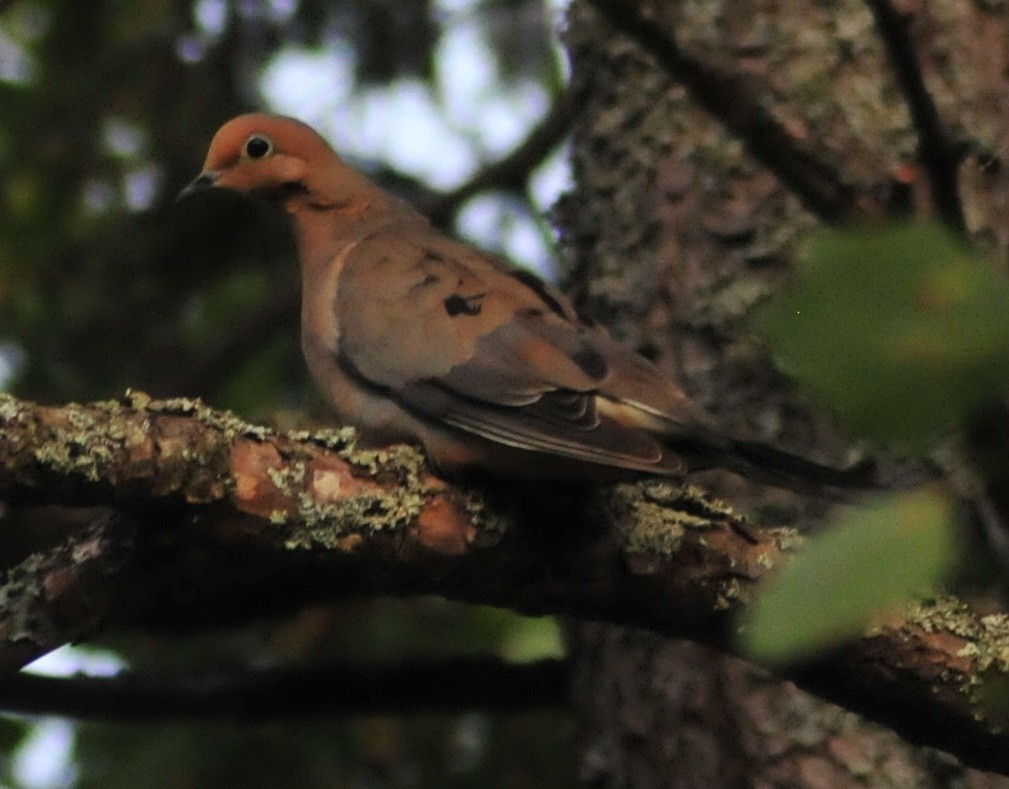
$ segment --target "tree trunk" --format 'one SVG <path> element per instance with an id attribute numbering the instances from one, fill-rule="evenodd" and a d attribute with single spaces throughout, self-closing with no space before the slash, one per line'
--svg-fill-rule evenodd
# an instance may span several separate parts
<path id="1" fill-rule="evenodd" d="M 1005 223 L 1006 168 L 994 166 L 1009 147 L 1009 28 L 1003 3 L 903 2 L 899 14 L 886 3 L 749 2 L 643 3 L 576 0 L 570 9 L 566 42 L 572 62 L 574 102 L 579 112 L 573 144 L 575 191 L 557 210 L 573 289 L 581 306 L 680 380 L 729 432 L 760 438 L 819 461 L 842 465 L 857 456 L 837 422 L 798 393 L 746 331 L 752 312 L 783 282 L 798 241 L 819 223 L 916 213 L 963 225 L 974 240 L 1004 262 L 1009 248 L 1009 223 Z M 578 667 L 576 703 L 581 725 L 581 779 L 591 786 L 942 786 L 966 776 L 971 786 L 1009 786 L 1008 780 L 964 770 L 943 754 L 909 746 L 892 733 L 775 680 L 763 671 L 706 649 L 623 628 L 585 623 L 570 630 Z M 709 475 L 705 483 L 767 523 L 802 523 L 826 512 L 826 504 L 777 491 L 762 491 L 733 477 Z M 914 73 L 897 76 L 904 67 L 924 75 L 925 94 L 916 96 Z M 974 158 L 957 159 L 954 141 L 969 141 Z"/>

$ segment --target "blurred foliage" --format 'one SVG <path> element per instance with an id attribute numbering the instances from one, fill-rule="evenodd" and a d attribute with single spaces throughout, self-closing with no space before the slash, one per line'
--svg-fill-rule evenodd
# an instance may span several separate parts
<path id="1" fill-rule="evenodd" d="M 828 530 L 813 539 L 777 576 L 747 613 L 741 631 L 745 651 L 761 661 L 777 663 L 793 660 L 830 648 L 863 633 L 870 624 L 886 614 L 892 614 L 908 599 L 935 591 L 949 577 L 959 555 L 950 502 L 936 491 L 928 489 L 895 497 L 867 508 L 851 511 L 838 517 Z"/>
<path id="2" fill-rule="evenodd" d="M 17 375 L 3 385 L 26 397 L 51 402 L 115 396 L 130 386 L 160 395 L 195 394 L 254 419 L 316 402 L 302 364 L 297 327 L 297 280 L 291 240 L 284 220 L 259 204 L 223 192 L 175 203 L 175 194 L 198 173 L 208 143 L 219 124 L 234 114 L 266 106 L 259 80 L 279 55 L 291 49 L 349 57 L 353 68 L 318 86 L 317 102 L 409 78 L 427 84 L 435 101 L 440 49 L 448 33 L 463 26 L 475 30 L 503 85 L 533 80 L 552 95 L 562 80 L 551 42 L 553 19 L 541 0 L 450 2 L 367 0 L 158 0 L 143 3 L 67 0 L 0 1 L 0 371 L 14 363 Z M 573 779 L 571 732 L 560 713 L 496 718 L 481 715 L 280 722 L 265 727 L 221 724 L 145 726 L 91 724 L 77 728 L 75 748 L 79 786 L 492 786 L 569 785 Z M 363 602 L 234 633 L 195 637 L 133 635 L 115 639 L 113 647 L 134 666 L 155 672 L 344 657 L 393 659 L 407 654 L 444 655 L 481 650 L 521 659 L 559 650 L 554 623 L 424 600 Z M 9 757 L 31 726 L 17 720 L 0 723 L 0 782 L 14 786 Z M 400 178 L 377 162 L 368 169 L 393 188 L 425 194 L 425 186 Z"/>
<path id="3" fill-rule="evenodd" d="M 828 232 L 813 241 L 796 274 L 796 282 L 767 307 L 761 323 L 781 367 L 822 396 L 859 432 L 873 439 L 916 450 L 925 449 L 983 405 L 998 399 L 1009 387 L 1009 281 L 999 271 L 967 250 L 963 243 L 939 226 L 904 224 L 876 230 Z"/>
<path id="4" fill-rule="evenodd" d="M 870 229 L 824 232 L 812 240 L 795 273 L 795 281 L 766 307 L 759 323 L 780 365 L 828 403 L 863 436 L 908 451 L 923 453 L 958 427 L 970 426 L 965 456 L 988 483 L 985 495 L 997 510 L 1001 505 L 1008 465 L 1000 405 L 1009 386 L 1009 281 L 1001 271 L 969 250 L 963 242 L 941 226 L 909 223 Z M 769 587 L 744 622 L 744 641 L 750 653 L 767 661 L 791 660 L 834 645 L 863 631 L 874 618 L 887 614 L 902 600 L 932 590 L 948 579 L 962 553 L 950 499 L 934 490 L 909 494 L 835 519 Z M 970 573 L 959 581 L 977 585 L 991 565 L 991 553 L 980 563 L 972 559 Z"/>

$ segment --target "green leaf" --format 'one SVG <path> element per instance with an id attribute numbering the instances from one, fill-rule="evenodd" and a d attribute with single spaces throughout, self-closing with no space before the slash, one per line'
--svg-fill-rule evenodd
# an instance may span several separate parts
<path id="1" fill-rule="evenodd" d="M 869 508 L 849 512 L 799 554 L 770 585 L 749 612 L 741 630 L 745 650 L 760 661 L 774 663 L 793 660 L 837 645 L 861 634 L 872 621 L 908 598 L 932 591 L 950 571 L 958 556 L 950 502 L 933 490 L 927 489 L 889 499 Z"/>
<path id="2" fill-rule="evenodd" d="M 996 394 L 1009 389 L 1009 282 L 991 266 L 973 255 L 942 227 L 907 223 L 875 231 L 825 233 L 814 240 L 799 267 L 795 284 L 766 307 L 758 322 L 781 368 L 813 389 L 865 436 L 919 450 L 954 426 L 960 418 Z"/>

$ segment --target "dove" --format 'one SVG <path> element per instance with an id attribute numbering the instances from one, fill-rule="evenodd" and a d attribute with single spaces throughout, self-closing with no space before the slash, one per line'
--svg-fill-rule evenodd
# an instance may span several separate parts
<path id="1" fill-rule="evenodd" d="M 302 348 L 309 371 L 341 422 L 355 426 L 370 443 L 419 442 L 442 474 L 482 473 L 529 480 L 614 480 L 644 473 L 674 477 L 706 468 L 725 468 L 765 483 L 802 490 L 812 486 L 865 487 L 865 469 L 832 469 L 754 441 L 738 439 L 721 433 L 674 379 L 578 313 L 566 295 L 537 277 L 437 230 L 423 215 L 349 166 L 315 130 L 294 118 L 250 113 L 226 122 L 212 139 L 202 171 L 179 198 L 211 188 L 230 189 L 269 201 L 285 211 L 293 225 L 302 277 Z"/>

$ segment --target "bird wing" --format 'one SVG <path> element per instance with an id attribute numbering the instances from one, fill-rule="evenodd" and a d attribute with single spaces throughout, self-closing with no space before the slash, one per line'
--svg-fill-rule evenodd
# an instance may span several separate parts
<path id="1" fill-rule="evenodd" d="M 361 242 L 346 257 L 338 283 L 339 364 L 364 385 L 382 390 L 413 413 L 504 445 L 624 468 L 681 473 L 686 465 L 655 439 L 651 432 L 705 432 L 684 394 L 641 357 L 610 338 L 606 333 L 579 321 L 569 301 L 550 286 L 487 255 L 431 231 L 412 234 L 380 234 Z"/>

